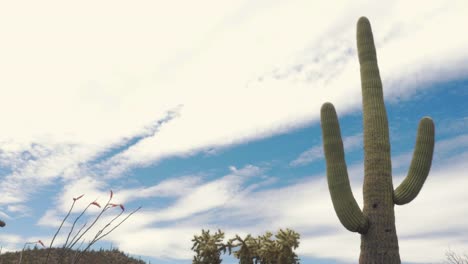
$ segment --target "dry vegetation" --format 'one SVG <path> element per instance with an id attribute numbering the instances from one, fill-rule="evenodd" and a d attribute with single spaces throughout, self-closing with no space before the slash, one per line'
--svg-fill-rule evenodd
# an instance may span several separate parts
<path id="1" fill-rule="evenodd" d="M 146 262 L 129 256 L 121 251 L 116 249 L 110 250 L 101 250 L 97 251 L 92 250 L 85 252 L 79 263 L 84 264 L 89 264 L 93 263 L 100 264 L 146 264 Z M 50 255 L 47 261 L 47 264 L 61 264 L 70 263 L 77 253 L 77 251 L 68 249 L 52 248 L 50 251 Z M 36 248 L 32 249 L 24 250 L 21 264 L 44 264 L 47 257 L 48 251 L 47 249 L 40 249 Z M 20 257 L 20 252 L 8 252 L 0 255 L 0 264 L 17 264 Z"/>
<path id="2" fill-rule="evenodd" d="M 460 255 L 451 250 L 449 250 L 446 252 L 447 262 L 449 264 L 468 264 L 468 254 Z"/>

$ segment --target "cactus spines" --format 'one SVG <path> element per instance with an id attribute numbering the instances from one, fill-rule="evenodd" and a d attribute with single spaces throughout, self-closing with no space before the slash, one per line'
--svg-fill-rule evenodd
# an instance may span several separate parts
<path id="1" fill-rule="evenodd" d="M 335 211 L 341 223 L 349 230 L 361 234 L 361 245 L 360 264 L 368 263 L 397 264 L 401 263 L 395 225 L 394 204 L 400 205 L 408 203 L 416 197 L 421 189 L 430 170 L 434 145 L 434 125 L 432 119 L 426 117 L 422 119 L 419 125 L 416 144 L 410 168 L 407 176 L 398 188 L 394 192 L 392 180 L 389 133 L 387 116 L 383 96 L 382 84 L 378 67 L 374 41 L 369 20 L 362 16 L 357 22 L 357 42 L 361 79 L 364 132 L 364 182 L 363 191 L 364 207 L 361 212 L 352 193 L 347 173 L 343 147 L 338 120 L 334 107 L 331 103 L 325 103 L 321 109 L 321 123 L 329 189 Z"/>

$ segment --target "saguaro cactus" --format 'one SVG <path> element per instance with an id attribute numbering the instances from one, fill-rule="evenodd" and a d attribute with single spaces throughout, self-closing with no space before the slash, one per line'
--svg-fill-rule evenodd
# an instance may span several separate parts
<path id="1" fill-rule="evenodd" d="M 377 63 L 377 59 L 371 27 L 368 18 L 362 17 L 357 22 L 357 43 L 361 77 L 364 129 L 364 182 L 363 191 L 364 207 L 361 211 L 352 193 L 348 177 L 339 125 L 335 109 L 331 103 L 325 103 L 321 109 L 321 123 L 329 189 L 335 211 L 341 223 L 349 230 L 361 234 L 361 250 L 359 263 L 377 264 L 401 263 L 395 225 L 394 204 L 402 205 L 408 203 L 414 199 L 421 189 L 429 172 L 432 160 L 434 144 L 434 125 L 431 118 L 425 116 L 419 123 L 416 145 L 408 174 L 399 187 L 393 190 L 388 122 L 383 97 L 382 83 Z"/>

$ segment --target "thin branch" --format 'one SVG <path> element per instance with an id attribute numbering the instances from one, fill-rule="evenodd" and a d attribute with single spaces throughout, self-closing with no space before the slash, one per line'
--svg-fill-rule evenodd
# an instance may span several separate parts
<path id="1" fill-rule="evenodd" d="M 132 215 L 136 212 L 141 209 L 141 206 L 129 213 L 123 220 L 122 220 L 116 225 L 106 233 L 102 235 L 99 237 L 96 236 L 95 239 L 93 239 L 83 251 L 79 253 L 77 259 L 75 263 L 79 263 L 78 262 L 83 254 L 95 243 L 101 239 L 109 234 L 118 227 Z M 111 221 L 111 222 L 115 220 L 116 218 L 122 214 L 122 211 L 118 216 Z M 105 227 L 109 226 L 110 223 Z M 103 229 L 101 231 L 105 229 L 103 227 Z"/>
<path id="2" fill-rule="evenodd" d="M 65 243 L 63 246 L 63 248 L 66 248 L 67 244 L 71 234 L 74 229 L 75 226 L 78 221 L 83 215 L 91 205 L 91 203 L 87 205 L 87 206 L 75 220 L 71 228 L 71 230 L 70 230 Z M 70 242 L 72 242 L 75 237 L 73 237 L 72 241 Z"/>
<path id="3" fill-rule="evenodd" d="M 77 200 L 82 197 L 81 195 L 79 198 L 75 198 L 74 197 L 73 202 L 67 214 L 62 221 L 59 227 L 53 237 L 51 241 L 49 246 L 47 255 L 44 263 L 47 263 L 53 243 L 56 237 L 60 231 L 64 223 L 69 216 Z"/>
<path id="4" fill-rule="evenodd" d="M 108 209 L 107 205 L 109 204 L 111 199 L 112 199 L 112 194 L 111 196 L 106 204 L 98 215 L 89 227 L 79 236 L 75 242 L 71 243 L 70 248 L 72 248 L 76 243 L 76 242 L 80 240 L 84 234 L 88 232 L 95 224 L 104 212 Z M 94 204 L 98 205 L 97 202 L 94 202 L 90 204 Z"/>

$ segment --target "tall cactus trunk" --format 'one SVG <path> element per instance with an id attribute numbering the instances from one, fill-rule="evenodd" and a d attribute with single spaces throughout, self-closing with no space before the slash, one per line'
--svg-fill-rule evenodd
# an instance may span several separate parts
<path id="1" fill-rule="evenodd" d="M 400 263 L 398 248 L 398 242 L 396 234 L 393 195 L 393 190 L 388 122 L 384 102 L 382 84 L 378 67 L 375 46 L 369 21 L 362 17 L 358 22 L 357 41 L 361 78 L 364 127 L 364 150 L 365 154 L 364 165 L 364 181 L 363 192 L 364 204 L 363 213 L 369 220 L 370 226 L 366 234 L 361 236 L 361 248 L 360 263 Z"/>
<path id="2" fill-rule="evenodd" d="M 338 120 L 334 106 L 330 103 L 325 103 L 321 110 L 321 121 L 324 149 L 327 168 L 327 177 L 329 189 L 335 211 L 340 221 L 346 229 L 361 234 L 361 245 L 360 264 L 401 264 L 398 243 L 395 224 L 394 204 L 402 205 L 411 202 L 419 193 L 428 175 L 431 166 L 434 144 L 434 125 L 431 118 L 424 117 L 419 124 L 416 145 L 408 174 L 398 188 L 394 190 L 392 181 L 391 158 L 388 123 L 383 97 L 382 84 L 378 67 L 375 47 L 371 27 L 367 18 L 361 17 L 357 24 L 357 42 L 361 76 L 364 129 L 364 182 L 363 191 L 364 207 L 361 211 L 352 193 L 346 167 L 343 144 Z"/>

